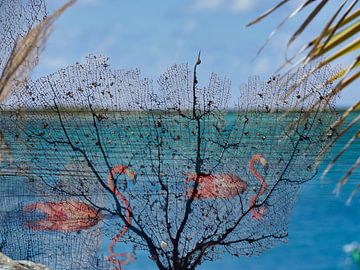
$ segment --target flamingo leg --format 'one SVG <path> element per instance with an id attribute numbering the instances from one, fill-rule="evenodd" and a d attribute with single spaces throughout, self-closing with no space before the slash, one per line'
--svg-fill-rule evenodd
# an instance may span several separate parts
<path id="1" fill-rule="evenodd" d="M 126 210 L 125 219 L 125 225 L 119 233 L 114 237 L 113 237 L 111 242 L 108 247 L 108 250 L 110 254 L 108 257 L 109 261 L 113 263 L 116 267 L 115 270 L 122 270 L 122 265 L 125 265 L 132 261 L 128 258 L 135 258 L 131 253 L 114 253 L 114 247 L 123 235 L 127 232 L 128 228 L 131 223 L 131 209 L 129 203 L 123 195 L 116 189 L 113 177 L 116 174 L 125 174 L 133 180 L 137 179 L 136 178 L 136 173 L 130 170 L 124 165 L 118 165 L 111 170 L 108 179 L 108 183 L 109 187 L 114 194 L 121 200 L 124 205 Z M 116 257 L 124 257 L 128 259 L 124 260 L 116 259 Z"/>
<path id="2" fill-rule="evenodd" d="M 259 162 L 264 168 L 266 172 L 267 171 L 268 165 L 267 160 L 260 154 L 254 154 L 249 163 L 249 168 L 251 172 L 257 179 L 260 183 L 261 187 L 258 193 L 250 198 L 250 205 L 252 216 L 254 219 L 258 220 L 262 219 L 262 218 L 267 211 L 267 208 L 263 206 L 257 209 L 255 209 L 255 205 L 260 196 L 264 194 L 267 188 L 267 184 L 265 180 L 261 174 L 256 170 L 254 166 L 255 162 Z"/>

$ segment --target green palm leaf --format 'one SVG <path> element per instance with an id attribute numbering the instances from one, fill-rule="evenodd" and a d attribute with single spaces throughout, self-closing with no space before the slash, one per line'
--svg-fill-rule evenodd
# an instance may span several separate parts
<path id="1" fill-rule="evenodd" d="M 271 33 L 265 43 L 260 49 L 258 53 L 260 53 L 267 43 L 275 34 L 288 20 L 297 15 L 304 12 L 305 8 L 312 7 L 312 9 L 299 26 L 289 38 L 286 49 L 286 62 L 279 68 L 281 69 L 297 59 L 297 64 L 293 64 L 289 71 L 299 65 L 303 65 L 311 62 L 315 63 L 313 68 L 310 73 L 303 76 L 309 76 L 318 70 L 323 66 L 338 60 L 347 58 L 354 59 L 344 68 L 340 69 L 334 74 L 329 75 L 328 83 L 336 83 L 336 87 L 324 96 L 326 100 L 341 92 L 360 77 L 360 56 L 359 52 L 360 46 L 360 38 L 358 34 L 360 31 L 360 15 L 359 0 L 355 0 L 351 1 L 347 0 L 339 1 L 337 8 L 329 14 L 329 18 L 322 27 L 319 34 L 312 39 L 293 55 L 289 57 L 288 52 L 294 43 L 308 27 L 330 1 L 328 0 L 304 0 L 298 7 L 287 16 L 281 22 Z M 341 130 L 335 138 L 320 155 L 319 158 L 342 136 L 352 127 L 360 121 L 359 116 L 349 123 L 347 120 L 351 112 L 360 110 L 360 101 L 357 101 L 355 105 L 350 108 L 341 116 L 339 120 L 329 127 L 329 131 L 333 131 L 340 128 Z M 330 163 L 324 172 L 323 176 L 328 173 L 345 151 L 347 151 L 351 144 L 360 137 L 360 130 L 358 130 Z M 273 7 L 246 25 L 250 26 L 258 23 L 285 5 L 290 4 L 291 0 L 284 0 L 279 2 Z M 339 181 L 336 191 L 339 192 L 341 187 L 346 183 L 351 175 L 359 165 L 359 160 L 357 160 L 346 173 L 344 177 Z M 349 202 L 359 189 L 360 183 L 351 194 L 348 201 Z M 296 87 L 296 82 L 294 86 L 289 88 L 288 96 Z M 313 61 L 322 58 L 322 61 Z M 302 99 L 310 98 L 305 96 Z M 300 81 L 305 78 L 299 78 Z"/>

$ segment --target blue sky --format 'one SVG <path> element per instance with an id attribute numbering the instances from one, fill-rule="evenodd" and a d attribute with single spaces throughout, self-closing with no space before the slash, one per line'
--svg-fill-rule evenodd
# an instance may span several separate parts
<path id="1" fill-rule="evenodd" d="M 59 19 L 41 57 L 39 65 L 33 73 L 33 77 L 37 78 L 79 61 L 84 61 L 85 56 L 89 54 L 102 54 L 110 57 L 112 68 L 117 69 L 126 69 L 139 68 L 144 76 L 149 77 L 155 80 L 163 72 L 174 63 L 186 63 L 193 64 L 200 49 L 202 53 L 202 64 L 199 71 L 200 83 L 206 84 L 211 72 L 215 72 L 230 79 L 232 83 L 232 103 L 235 102 L 240 85 L 247 81 L 248 76 L 259 75 L 265 79 L 271 75 L 284 60 L 284 53 L 285 45 L 296 24 L 296 20 L 280 30 L 273 40 L 267 46 L 263 53 L 256 57 L 256 52 L 262 45 L 273 28 L 295 5 L 283 9 L 255 27 L 245 28 L 246 23 L 278 1 L 248 0 L 173 0 L 169 1 L 151 0 L 78 0 L 78 2 Z M 346 90 L 349 95 L 340 98 L 338 105 L 342 107 L 348 106 L 360 99 L 360 91 L 356 91 L 360 84 L 356 83 L 351 88 Z M 52 11 L 64 3 L 64 0 L 48 0 L 48 11 Z M 300 39 L 300 43 L 310 39 L 312 31 L 323 18 L 319 18 L 312 29 Z"/>

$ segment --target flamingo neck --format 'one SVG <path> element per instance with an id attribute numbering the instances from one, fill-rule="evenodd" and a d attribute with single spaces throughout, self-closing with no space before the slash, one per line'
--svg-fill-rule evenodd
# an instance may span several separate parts
<path id="1" fill-rule="evenodd" d="M 110 172 L 109 176 L 108 177 L 108 183 L 109 187 L 112 191 L 123 203 L 125 207 L 126 212 L 125 219 L 125 225 L 122 229 L 112 240 L 108 247 L 109 252 L 110 254 L 109 259 L 114 265 L 119 266 L 114 269 L 122 269 L 121 266 L 125 263 L 121 260 L 115 258 L 122 255 L 123 253 L 116 254 L 114 251 L 114 247 L 115 245 L 119 240 L 127 231 L 131 222 L 131 211 L 129 203 L 123 195 L 116 189 L 113 177 L 116 173 L 121 174 L 127 173 L 127 167 L 124 165 L 118 165 L 113 168 Z"/>
<path id="2" fill-rule="evenodd" d="M 259 192 L 258 191 L 258 196 L 259 196 L 265 192 L 267 184 L 266 184 L 265 180 L 261 174 L 255 169 L 255 162 L 262 164 L 261 162 L 262 156 L 258 154 L 255 154 L 251 159 L 249 163 L 249 168 L 252 174 L 258 179 L 261 184 L 261 188 Z"/>

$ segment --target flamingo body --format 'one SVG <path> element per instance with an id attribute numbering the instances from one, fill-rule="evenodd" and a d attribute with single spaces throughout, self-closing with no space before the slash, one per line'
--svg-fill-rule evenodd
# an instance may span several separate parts
<path id="1" fill-rule="evenodd" d="M 194 181 L 198 183 L 197 191 L 193 199 L 221 199 L 231 198 L 240 195 L 246 191 L 248 186 L 247 182 L 235 175 L 229 173 L 211 174 L 204 174 L 198 175 L 194 173 L 190 173 L 187 177 L 186 182 Z M 263 166 L 266 172 L 268 168 L 268 161 L 260 154 L 254 154 L 249 161 L 249 170 L 255 177 L 259 181 L 261 186 L 259 191 L 254 195 L 250 197 L 249 208 L 253 219 L 260 220 L 268 211 L 268 206 L 266 205 L 257 206 L 256 203 L 260 197 L 264 194 L 267 189 L 267 184 L 264 178 L 255 168 L 255 164 L 258 163 Z M 194 188 L 187 189 L 187 197 L 191 198 L 194 192 Z"/>
<path id="2" fill-rule="evenodd" d="M 203 175 L 199 175 L 191 173 L 187 176 L 186 182 L 194 181 L 198 182 L 197 192 L 194 198 L 197 199 L 204 199 L 227 198 L 231 198 L 242 194 L 247 188 L 247 182 L 243 181 L 238 176 L 228 173 L 213 174 Z M 190 199 L 195 189 L 191 188 L 187 190 L 187 195 Z"/>
<path id="3" fill-rule="evenodd" d="M 42 212 L 46 217 L 36 221 L 27 222 L 27 226 L 33 230 L 37 231 L 44 230 L 64 232 L 72 232 L 84 230 L 94 226 L 104 217 L 98 211 L 86 203 L 75 201 L 63 201 L 59 202 L 39 202 L 27 205 L 23 209 L 24 213 L 29 213 L 33 211 Z M 125 174 L 130 178 L 135 181 L 136 177 L 136 173 L 130 170 L 124 165 L 119 165 L 112 168 L 108 177 L 108 185 L 111 192 L 119 198 L 124 205 L 126 210 L 125 218 L 126 224 L 122 229 L 112 240 L 108 247 L 110 255 L 109 260 L 116 266 L 115 270 L 121 270 L 123 265 L 125 265 L 135 260 L 133 253 L 114 253 L 114 246 L 126 232 L 131 222 L 131 211 L 129 203 L 126 199 L 116 188 L 113 178 L 115 174 Z M 117 259 L 116 257 L 122 257 L 124 260 Z"/>
<path id="4" fill-rule="evenodd" d="M 39 202 L 35 203 L 25 206 L 23 210 L 26 214 L 35 211 L 42 212 L 46 217 L 36 221 L 30 221 L 25 224 L 33 230 L 37 231 L 46 230 L 51 231 L 72 232 L 84 230 L 90 228 L 94 226 L 100 221 L 101 217 L 97 210 L 87 204 L 81 202 L 75 201 L 64 201 L 60 202 Z"/>

